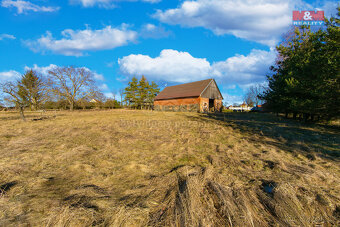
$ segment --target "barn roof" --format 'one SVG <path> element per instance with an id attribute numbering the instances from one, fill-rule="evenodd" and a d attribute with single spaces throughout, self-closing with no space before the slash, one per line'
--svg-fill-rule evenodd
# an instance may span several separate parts
<path id="1" fill-rule="evenodd" d="M 189 83 L 172 86 L 167 87 L 162 91 L 155 97 L 155 100 L 172 99 L 176 98 L 195 97 L 199 97 L 202 93 L 207 87 L 214 79 L 206 79 L 208 80 L 203 80 Z"/>

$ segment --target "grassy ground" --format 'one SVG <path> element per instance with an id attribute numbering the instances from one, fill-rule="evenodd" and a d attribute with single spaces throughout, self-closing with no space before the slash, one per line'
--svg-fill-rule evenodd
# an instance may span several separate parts
<path id="1" fill-rule="evenodd" d="M 270 114 L 246 113 L 227 113 L 223 116 L 210 116 L 191 113 L 169 113 L 142 111 L 117 110 L 112 111 L 64 112 L 48 112 L 42 120 L 32 121 L 42 116 L 32 113 L 28 115 L 28 122 L 21 122 L 17 113 L 0 112 L 0 226 L 169 226 L 311 226 L 315 225 L 332 226 L 339 225 L 340 217 L 340 135 L 338 127 L 302 124 L 293 121 L 280 119 Z"/>

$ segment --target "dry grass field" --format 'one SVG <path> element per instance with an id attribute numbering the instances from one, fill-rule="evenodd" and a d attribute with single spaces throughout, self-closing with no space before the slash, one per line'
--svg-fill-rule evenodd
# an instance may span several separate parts
<path id="1" fill-rule="evenodd" d="M 28 122 L 21 122 L 18 113 L 0 112 L 0 226 L 336 226 L 340 224 L 340 133 L 338 127 L 306 124 L 278 118 L 274 115 L 254 113 L 226 113 L 225 117 L 192 113 L 155 112 L 147 111 L 114 110 L 110 111 L 64 112 L 48 112 L 45 119 L 34 121 L 40 114 L 28 113 Z"/>

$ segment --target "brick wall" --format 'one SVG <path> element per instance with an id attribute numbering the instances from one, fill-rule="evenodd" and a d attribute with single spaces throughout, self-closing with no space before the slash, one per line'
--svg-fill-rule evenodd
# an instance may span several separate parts
<path id="1" fill-rule="evenodd" d="M 186 98 L 178 99 L 162 100 L 158 100 L 154 102 L 154 109 L 160 111 L 171 111 L 180 112 L 178 111 L 185 112 L 199 112 L 199 107 L 200 101 L 198 97 L 196 98 Z"/>
<path id="2" fill-rule="evenodd" d="M 209 106 L 209 99 L 207 98 L 198 97 L 196 98 L 184 98 L 180 99 L 160 100 L 154 101 L 154 109 L 157 111 L 166 111 L 185 112 L 204 112 L 204 108 L 205 104 L 208 108 Z M 214 105 L 216 110 L 221 109 L 222 105 L 222 100 L 217 100 L 215 99 Z"/>

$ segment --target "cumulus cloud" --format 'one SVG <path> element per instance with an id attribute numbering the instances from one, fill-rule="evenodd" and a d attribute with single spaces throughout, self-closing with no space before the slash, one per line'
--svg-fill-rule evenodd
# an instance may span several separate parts
<path id="1" fill-rule="evenodd" d="M 285 32 L 292 23 L 292 10 L 313 10 L 317 8 L 300 0 L 295 1 L 291 0 L 263 0 L 259 1 L 247 0 L 199 0 L 193 1 L 186 0 L 180 4 L 177 8 L 165 10 L 158 10 L 153 16 L 162 22 L 173 25 L 180 25 L 186 27 L 203 27 L 212 31 L 217 35 L 230 34 L 240 38 L 264 44 L 269 46 L 273 46 L 279 41 L 281 33 Z M 322 6 L 334 6 L 335 2 L 326 3 Z"/>
<path id="2" fill-rule="evenodd" d="M 234 84 L 230 85 L 229 85 L 225 88 L 228 89 L 236 89 L 236 85 Z"/>
<path id="3" fill-rule="evenodd" d="M 165 28 L 161 26 L 157 26 L 153 24 L 145 24 L 144 26 L 143 24 L 140 34 L 140 36 L 144 38 L 152 38 L 157 39 L 167 37 L 172 33 L 169 31 L 165 30 Z"/>
<path id="4" fill-rule="evenodd" d="M 51 64 L 50 65 L 41 67 L 36 64 L 34 64 L 33 67 L 31 67 L 25 66 L 25 71 L 30 70 L 32 70 L 39 73 L 43 75 L 48 75 L 48 72 L 52 70 L 57 67 L 57 65 Z"/>
<path id="5" fill-rule="evenodd" d="M 238 54 L 223 61 L 213 63 L 211 67 L 211 74 L 218 78 L 242 85 L 252 83 L 262 82 L 265 78 L 266 73 L 274 61 L 275 57 L 275 53 L 274 50 L 268 51 L 254 49 L 247 55 L 238 55 Z"/>
<path id="6" fill-rule="evenodd" d="M 51 51 L 54 53 L 69 56 L 82 56 L 85 51 L 89 51 L 104 50 L 113 49 L 117 47 L 126 45 L 130 42 L 135 42 L 137 38 L 137 34 L 135 31 L 129 30 L 127 25 L 123 24 L 122 26 L 115 28 L 108 26 L 102 29 L 98 30 L 92 30 L 88 28 L 84 30 L 77 30 L 67 29 L 61 32 L 62 38 L 58 39 L 54 38 L 50 32 L 47 32 L 46 35 L 42 35 L 38 40 L 32 41 L 26 41 L 24 42 L 32 51 L 37 52 L 42 51 L 40 52 Z"/>
<path id="7" fill-rule="evenodd" d="M 137 0 L 71 0 L 69 1 L 73 4 L 80 4 L 84 7 L 92 7 L 97 6 L 103 8 L 114 8 L 115 6 L 114 2 L 115 4 L 116 2 L 131 1 L 129 2 L 139 1 Z M 144 2 L 153 3 L 157 3 L 161 1 L 162 0 L 138 0 Z"/>
<path id="8" fill-rule="evenodd" d="M 9 70 L 11 71 L 6 71 L 0 72 L 0 80 L 1 82 L 5 81 L 9 81 L 14 80 L 19 78 L 21 74 L 18 72 L 14 70 Z"/>
<path id="9" fill-rule="evenodd" d="M 99 87 L 100 90 L 104 91 L 109 89 L 107 84 L 101 84 Z"/>
<path id="10" fill-rule="evenodd" d="M 115 96 L 110 92 L 105 92 L 103 93 L 106 98 L 112 98 Z"/>
<path id="11" fill-rule="evenodd" d="M 144 75 L 150 78 L 158 80 L 163 80 L 173 82 L 188 82 L 192 80 L 203 79 L 208 75 L 211 67 L 209 62 L 205 59 L 199 58 L 195 58 L 186 52 L 180 52 L 175 50 L 167 49 L 161 52 L 159 57 L 153 58 L 149 56 L 140 54 L 136 55 L 133 54 L 122 58 L 117 61 L 120 66 L 120 70 L 123 74 L 132 75 Z"/>
<path id="12" fill-rule="evenodd" d="M 47 76 L 49 71 L 53 70 L 54 68 L 58 67 L 57 65 L 53 64 L 51 64 L 47 66 L 39 66 L 36 64 L 35 63 L 32 67 L 26 66 L 24 67 L 24 71 L 31 70 L 33 70 L 42 75 Z M 8 70 L 10 71 L 6 71 L 0 72 L 0 82 L 9 81 L 13 81 L 19 79 L 22 74 L 20 72 L 13 70 Z M 99 82 L 99 81 L 103 81 L 105 80 L 103 75 L 96 72 L 86 67 L 81 67 L 90 72 L 92 72 L 93 75 L 95 80 Z M 107 85 L 105 84 L 101 84 L 100 87 L 101 89 L 106 90 L 108 89 Z"/>
<path id="13" fill-rule="evenodd" d="M 26 13 L 30 11 L 35 12 L 52 12 L 57 11 L 61 8 L 60 7 L 44 6 L 40 6 L 32 3 L 28 1 L 18 0 L 2 0 L 1 5 L 2 7 L 9 8 L 16 8 L 18 14 Z"/>
<path id="14" fill-rule="evenodd" d="M 333 16 L 333 17 L 337 15 L 337 7 L 339 7 L 339 2 L 326 1 L 324 2 L 320 2 L 320 4 L 321 4 L 319 9 L 317 10 L 324 10 L 325 14 L 325 18 L 326 17 L 328 18 Z"/>
<path id="15" fill-rule="evenodd" d="M 241 86 L 245 86 L 252 83 L 263 82 L 270 66 L 273 62 L 275 58 L 275 54 L 274 50 L 267 51 L 254 49 L 247 55 L 236 55 L 223 61 L 211 63 L 204 58 L 195 58 L 187 52 L 182 52 L 175 50 L 167 49 L 162 51 L 158 57 L 153 58 L 147 55 L 133 55 L 126 56 L 118 60 L 121 73 L 130 76 L 138 75 L 136 76 L 144 75 L 152 80 L 173 82 L 176 83 L 182 83 L 205 79 L 211 78 L 213 77 L 227 85 L 237 84 Z"/>
<path id="16" fill-rule="evenodd" d="M 235 95 L 231 95 L 227 93 L 222 93 L 222 95 L 225 101 L 228 105 L 233 105 L 234 103 L 239 104 L 243 103 L 243 97 L 241 96 Z"/>
<path id="17" fill-rule="evenodd" d="M 103 75 L 101 74 L 95 73 L 97 72 L 92 71 L 94 75 L 94 78 L 97 80 L 104 81 L 105 80 Z M 85 69 L 89 70 L 90 72 L 91 70 L 85 67 Z"/>
<path id="18" fill-rule="evenodd" d="M 105 63 L 107 67 L 112 68 L 114 66 L 115 62 L 111 61 L 112 62 L 107 62 Z"/>
<path id="19" fill-rule="evenodd" d="M 8 34 L 0 34 L 0 41 L 6 39 L 16 39 L 16 37 L 12 35 Z"/>
<path id="20" fill-rule="evenodd" d="M 25 71 L 33 69 L 31 70 L 33 70 L 43 75 L 48 75 L 48 72 L 59 66 L 52 64 L 51 64 L 47 66 L 39 66 L 36 64 L 34 64 L 33 67 L 31 67 L 25 66 Z M 98 72 L 93 71 L 90 69 L 86 67 L 81 67 L 88 71 L 93 73 L 94 79 L 98 81 L 102 81 L 104 80 L 104 76 L 101 74 L 96 73 Z"/>

